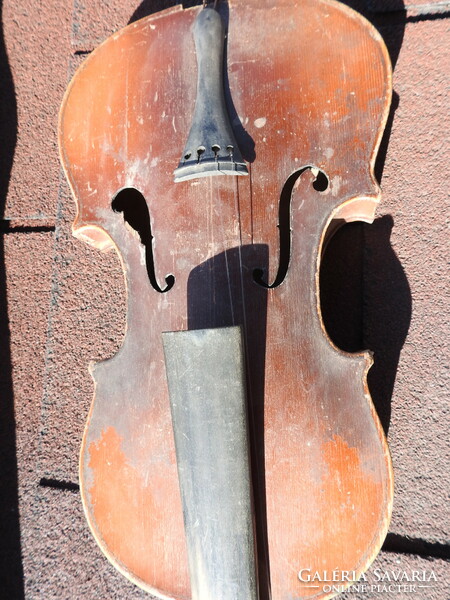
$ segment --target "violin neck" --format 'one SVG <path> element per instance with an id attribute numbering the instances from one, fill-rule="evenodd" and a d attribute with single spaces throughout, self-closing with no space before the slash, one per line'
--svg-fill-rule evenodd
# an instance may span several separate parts
<path id="1" fill-rule="evenodd" d="M 180 487 L 183 508 L 192 594 L 192 600 L 257 600 L 257 592 L 250 469 L 242 334 L 240 326 L 162 333 L 163 339 Z"/>

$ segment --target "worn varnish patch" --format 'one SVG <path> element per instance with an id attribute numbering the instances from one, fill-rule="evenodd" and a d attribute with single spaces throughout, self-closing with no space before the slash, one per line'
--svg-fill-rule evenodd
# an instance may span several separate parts
<path id="1" fill-rule="evenodd" d="M 93 517 L 92 526 L 100 545 L 114 555 L 119 567 L 127 573 L 131 572 L 138 581 L 147 582 L 151 581 L 154 588 L 158 589 L 167 588 L 167 569 L 176 569 L 177 576 L 168 592 L 174 597 L 181 599 L 190 597 L 185 549 L 181 543 L 176 555 L 171 554 L 170 549 L 165 548 L 165 539 L 171 529 L 183 539 L 183 525 L 180 512 L 173 511 L 169 515 L 166 510 L 167 497 L 162 493 L 165 484 L 153 475 L 152 486 L 143 472 L 130 465 L 123 450 L 123 441 L 114 428 L 110 426 L 101 436 L 97 442 L 91 442 L 89 449 L 89 465 L 92 481 L 84 495 Z M 142 548 L 148 548 L 148 552 L 143 552 Z M 161 562 L 161 550 L 164 558 Z"/>

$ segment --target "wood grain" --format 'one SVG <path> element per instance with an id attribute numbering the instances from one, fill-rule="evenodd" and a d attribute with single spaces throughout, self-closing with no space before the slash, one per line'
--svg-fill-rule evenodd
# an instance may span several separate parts
<path id="1" fill-rule="evenodd" d="M 364 572 L 378 552 L 386 533 L 392 506 L 392 470 L 386 442 L 367 390 L 366 375 L 371 363 L 370 354 L 348 355 L 331 345 L 320 316 L 318 277 L 322 245 L 328 226 L 337 219 L 371 221 L 381 194 L 372 169 L 391 100 L 391 72 L 387 52 L 378 33 L 357 13 L 331 0 L 246 0 L 222 5 L 228 25 L 227 60 L 230 95 L 228 106 L 236 138 L 249 167 L 250 177 L 213 177 L 173 184 L 173 175 L 188 134 L 195 101 L 196 64 L 191 28 L 198 9 L 175 8 L 134 23 L 106 41 L 81 66 L 66 93 L 60 116 L 60 153 L 78 208 L 73 234 L 103 250 L 115 247 L 122 261 L 128 297 L 127 333 L 118 355 L 93 367 L 95 394 L 83 439 L 80 470 L 82 497 L 88 522 L 101 548 L 117 568 L 138 585 L 162 598 L 188 600 L 190 593 L 182 515 L 161 337 L 161 332 L 242 324 L 245 334 L 261 599 L 282 600 L 333 596 L 299 581 L 300 569 Z M 119 191 L 133 187 L 144 195 L 150 217 L 155 278 L 163 288 L 166 275 L 175 276 L 174 287 L 166 293 L 157 292 L 149 281 L 145 250 L 138 236 L 110 206 Z M 287 274 L 280 286 L 266 289 L 254 282 L 254 269 L 262 269 L 268 283 L 277 277 L 280 253 L 279 221 L 281 200 L 292 228 Z M 325 172 L 329 186 L 322 192 L 314 188 L 314 174 Z"/>

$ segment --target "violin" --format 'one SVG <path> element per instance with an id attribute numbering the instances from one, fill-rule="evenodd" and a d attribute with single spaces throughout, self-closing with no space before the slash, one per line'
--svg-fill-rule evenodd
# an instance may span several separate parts
<path id="1" fill-rule="evenodd" d="M 182 600 L 281 600 L 330 598 L 358 579 L 376 557 L 386 534 L 392 507 L 393 481 L 389 450 L 367 387 L 367 373 L 373 361 L 369 352 L 349 354 L 332 345 L 321 318 L 318 277 L 322 252 L 328 236 L 340 224 L 357 220 L 372 222 L 381 192 L 374 176 L 374 163 L 390 106 L 392 78 L 388 53 L 378 32 L 356 12 L 333 0 L 225 0 L 184 9 L 179 5 L 133 23 L 106 40 L 78 69 L 65 95 L 59 118 L 60 157 L 78 207 L 72 234 L 102 251 L 116 249 L 122 263 L 127 293 L 126 337 L 117 355 L 90 368 L 96 389 L 83 436 L 80 464 L 80 488 L 87 521 L 101 549 L 116 568 L 137 585 L 160 598 Z"/>

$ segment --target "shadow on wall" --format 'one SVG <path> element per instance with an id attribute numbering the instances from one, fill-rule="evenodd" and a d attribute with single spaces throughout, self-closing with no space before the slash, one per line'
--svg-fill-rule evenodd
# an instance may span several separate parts
<path id="1" fill-rule="evenodd" d="M 370 349 L 374 355 L 374 363 L 368 374 L 369 389 L 384 430 L 388 432 L 391 410 L 391 400 L 400 352 L 406 338 L 411 318 L 411 294 L 405 273 L 390 243 L 390 234 L 395 221 L 388 215 L 375 220 L 373 224 L 351 223 L 341 228 L 330 241 L 322 261 L 321 274 L 321 306 L 325 326 L 333 342 L 342 349 L 351 352 Z"/>
<path id="2" fill-rule="evenodd" d="M 5 46 L 2 20 L 0 43 L 0 79 L 2 86 L 0 97 L 0 137 L 1 141 L 0 164 L 0 214 L 1 224 L 0 235 L 1 239 L 0 248 L 0 479 L 1 483 L 0 504 L 0 589 L 3 597 L 18 600 L 24 599 L 23 569 L 22 565 L 18 497 L 18 476 L 16 450 L 14 403 L 11 368 L 10 337 L 7 304 L 4 242 L 7 229 L 4 219 L 6 200 L 17 137 L 17 108 L 13 81 Z M 0 10 L 3 14 L 2 0 L 0 0 Z"/>

